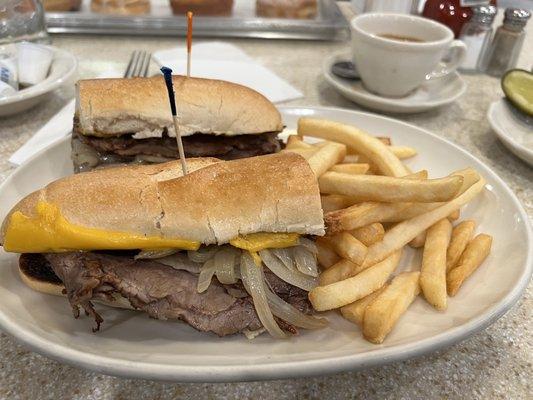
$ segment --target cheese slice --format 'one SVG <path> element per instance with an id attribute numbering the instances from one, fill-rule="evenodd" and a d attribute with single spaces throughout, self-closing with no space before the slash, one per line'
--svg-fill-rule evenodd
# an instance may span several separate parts
<path id="1" fill-rule="evenodd" d="M 188 250 L 196 250 L 201 246 L 200 242 L 187 240 L 179 238 L 165 238 L 157 236 L 146 236 L 133 233 L 103 230 L 75 225 L 65 219 L 57 206 L 40 200 L 36 207 L 37 217 L 31 218 L 18 211 L 12 214 L 9 223 L 4 240 L 4 250 L 9 252 L 30 253 L 56 252 L 76 250 L 119 250 L 142 249 L 161 249 L 174 248 Z"/>
<path id="2" fill-rule="evenodd" d="M 230 241 L 230 244 L 235 247 L 248 251 L 252 253 L 271 248 L 282 248 L 294 246 L 298 244 L 299 237 L 300 235 L 296 233 L 253 233 L 255 234 L 242 235 Z"/>
<path id="3" fill-rule="evenodd" d="M 154 250 L 171 248 L 186 250 L 198 250 L 201 244 L 200 242 L 177 238 L 165 238 L 158 236 L 146 236 L 134 233 L 104 230 L 95 228 L 90 228 L 72 224 L 63 217 L 60 210 L 56 205 L 41 201 L 36 206 L 36 216 L 32 218 L 25 215 L 19 211 L 12 213 L 4 238 L 4 250 L 9 252 L 28 253 L 60 252 L 78 250 L 90 251 L 95 250 L 124 250 L 147 249 Z M 232 246 L 255 253 L 263 249 L 291 247 L 298 244 L 299 234 L 295 233 L 255 233 L 238 237 L 230 241 Z"/>

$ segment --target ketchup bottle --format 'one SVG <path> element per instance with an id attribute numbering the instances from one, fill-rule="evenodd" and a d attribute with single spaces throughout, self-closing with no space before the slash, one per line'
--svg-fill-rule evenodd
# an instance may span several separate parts
<path id="1" fill-rule="evenodd" d="M 472 11 L 471 6 L 486 4 L 496 5 L 496 0 L 487 1 L 457 0 L 426 0 L 422 14 L 425 17 L 442 23 L 450 28 L 454 33 L 456 38 L 458 37 L 464 24 L 469 21 L 472 16 Z"/>

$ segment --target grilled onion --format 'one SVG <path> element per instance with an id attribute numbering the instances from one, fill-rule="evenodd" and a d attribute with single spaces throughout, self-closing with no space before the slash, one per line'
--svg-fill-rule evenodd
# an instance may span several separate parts
<path id="1" fill-rule="evenodd" d="M 261 250 L 259 253 L 265 265 L 277 276 L 284 281 L 292 285 L 300 288 L 304 290 L 309 291 L 317 286 L 317 282 L 313 277 L 306 275 L 299 271 L 292 269 L 288 269 L 272 252 L 272 250 Z"/>
<path id="2" fill-rule="evenodd" d="M 318 272 L 317 261 L 316 256 L 309 251 L 303 246 L 295 246 L 292 252 L 297 269 L 304 274 L 314 277 L 318 277 Z"/>
<path id="3" fill-rule="evenodd" d="M 200 273 L 198 278 L 197 289 L 198 293 L 201 293 L 207 290 L 210 284 L 216 269 L 213 258 L 206 261 L 202 267 L 201 266 Z"/>
<path id="4" fill-rule="evenodd" d="M 279 249 L 271 249 L 271 250 L 276 257 L 290 270 L 296 270 L 292 254 L 291 249 L 287 248 L 281 248 Z"/>
<path id="5" fill-rule="evenodd" d="M 237 282 L 237 279 L 235 273 L 235 259 L 240 254 L 238 250 L 229 246 L 225 246 L 218 251 L 217 251 L 213 259 L 215 267 L 217 279 L 223 284 L 233 284 Z"/>
<path id="6" fill-rule="evenodd" d="M 212 258 L 219 249 L 219 247 L 217 246 L 205 246 L 207 247 L 202 247 L 196 251 L 188 251 L 187 253 L 190 260 L 194 262 L 203 263 Z"/>
<path id="7" fill-rule="evenodd" d="M 299 240 L 299 244 L 304 247 L 313 254 L 316 255 L 318 252 L 317 246 L 316 246 L 315 242 L 309 239 L 301 237 Z"/>
<path id="8" fill-rule="evenodd" d="M 293 325 L 306 329 L 319 329 L 325 327 L 329 322 L 324 318 L 317 318 L 303 313 L 288 303 L 283 300 L 273 292 L 267 288 L 266 292 L 268 303 L 269 304 L 273 314 L 277 317 Z"/>
<path id="9" fill-rule="evenodd" d="M 143 250 L 138 253 L 134 258 L 135 259 L 155 259 L 162 258 L 176 253 L 180 250 L 174 249 L 162 249 L 158 250 Z"/>
<path id="10" fill-rule="evenodd" d="M 286 338 L 287 334 L 278 326 L 270 309 L 267 298 L 267 289 L 265 284 L 262 266 L 257 266 L 249 252 L 243 251 L 241 257 L 240 269 L 243 282 L 246 289 L 252 297 L 255 309 L 261 322 L 267 331 L 275 338 Z"/>
<path id="11" fill-rule="evenodd" d="M 165 257 L 156 259 L 155 261 L 161 264 L 167 265 L 177 270 L 183 270 L 187 271 L 191 273 L 197 274 L 200 272 L 200 268 L 201 264 L 199 263 L 195 263 L 189 260 L 185 254 L 181 254 L 177 253 L 179 254 L 175 254 Z"/>

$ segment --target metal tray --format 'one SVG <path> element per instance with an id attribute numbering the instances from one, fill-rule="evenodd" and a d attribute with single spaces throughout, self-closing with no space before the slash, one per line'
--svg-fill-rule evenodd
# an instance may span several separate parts
<path id="1" fill-rule="evenodd" d="M 196 37 L 233 37 L 279 39 L 334 40 L 342 40 L 347 38 L 349 33 L 348 25 L 339 8 L 334 0 L 318 0 L 318 18 L 308 20 L 259 18 L 255 16 L 255 0 L 236 0 L 232 16 L 216 17 L 206 17 L 196 16 L 194 23 L 194 33 Z M 155 36 L 184 36 L 186 31 L 186 18 L 172 15 L 168 0 L 151 0 L 151 13 L 143 16 L 113 16 L 92 13 L 89 8 L 89 0 L 84 0 L 81 10 L 77 12 L 51 13 L 45 14 L 49 33 L 97 34 Z"/>

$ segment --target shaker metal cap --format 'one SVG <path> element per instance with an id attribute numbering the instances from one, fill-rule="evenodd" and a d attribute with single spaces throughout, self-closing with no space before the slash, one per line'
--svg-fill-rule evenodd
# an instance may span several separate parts
<path id="1" fill-rule="evenodd" d="M 504 23 L 509 24 L 522 26 L 526 25 L 528 20 L 531 16 L 531 14 L 528 10 L 517 8 L 507 8 L 505 11 L 505 16 Z"/>
<path id="2" fill-rule="evenodd" d="M 479 6 L 472 7 L 473 14 L 471 19 L 478 22 L 486 24 L 492 24 L 497 12 L 497 7 L 490 5 L 483 5 Z"/>

